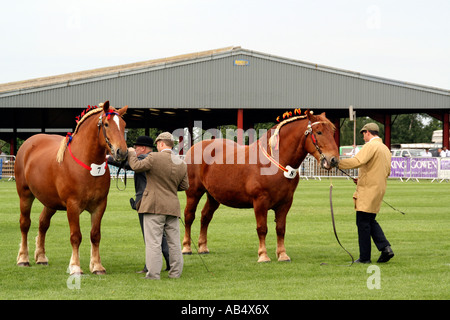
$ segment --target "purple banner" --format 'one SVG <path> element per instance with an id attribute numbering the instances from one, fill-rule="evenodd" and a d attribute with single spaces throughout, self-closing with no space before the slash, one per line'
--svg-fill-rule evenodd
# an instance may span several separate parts
<path id="1" fill-rule="evenodd" d="M 440 169 L 443 170 L 450 170 L 450 159 L 444 158 L 442 160 L 441 158 L 440 165 Z"/>
<path id="2" fill-rule="evenodd" d="M 392 157 L 391 162 L 391 173 L 390 177 L 397 178 L 438 178 L 438 158 L 416 158 L 396 157 Z"/>
<path id="3" fill-rule="evenodd" d="M 410 177 L 415 178 L 437 178 L 438 176 L 438 159 L 436 158 L 411 158 L 410 163 L 411 174 Z"/>
<path id="4" fill-rule="evenodd" d="M 398 157 L 392 157 L 391 160 L 391 173 L 390 177 L 395 178 L 402 178 L 405 176 L 405 172 L 409 171 L 409 162 L 410 158 Z"/>

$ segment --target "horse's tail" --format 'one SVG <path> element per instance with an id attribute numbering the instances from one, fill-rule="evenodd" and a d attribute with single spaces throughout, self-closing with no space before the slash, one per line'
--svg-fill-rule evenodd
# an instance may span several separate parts
<path id="1" fill-rule="evenodd" d="M 61 141 L 60 146 L 57 153 L 56 160 L 59 164 L 60 163 L 62 162 L 64 158 L 64 154 L 67 148 L 67 141 L 65 136 Z"/>

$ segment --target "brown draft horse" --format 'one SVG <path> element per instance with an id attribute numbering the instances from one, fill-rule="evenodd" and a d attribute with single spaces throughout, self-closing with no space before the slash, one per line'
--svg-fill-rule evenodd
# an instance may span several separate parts
<path id="1" fill-rule="evenodd" d="M 266 262 L 270 261 L 266 248 L 265 239 L 267 232 L 267 211 L 272 208 L 275 212 L 277 243 L 277 261 L 290 261 L 284 245 L 286 217 L 293 200 L 293 195 L 300 179 L 293 168 L 298 168 L 309 152 L 321 163 L 322 167 L 329 170 L 339 164 L 339 151 L 334 139 L 334 125 L 326 118 L 325 113 L 316 116 L 307 110 L 305 116 L 299 116 L 288 119 L 275 126 L 256 142 L 248 146 L 240 146 L 230 140 L 223 139 L 205 140 L 197 143 L 190 148 L 186 156 L 190 187 L 186 192 L 187 200 L 185 211 L 185 234 L 183 242 L 183 254 L 191 254 L 191 226 L 195 218 L 195 212 L 201 196 L 206 192 L 207 200 L 202 212 L 198 249 L 198 253 L 208 253 L 207 242 L 207 229 L 215 211 L 221 204 L 237 208 L 254 208 L 257 226 L 256 230 L 259 238 L 258 262 Z"/>
<path id="2" fill-rule="evenodd" d="M 33 201 L 36 197 L 44 206 L 39 219 L 39 231 L 36 240 L 35 263 L 47 265 L 48 260 L 45 254 L 45 236 L 50 224 L 50 220 L 57 210 L 67 210 L 67 215 L 70 228 L 70 239 L 72 247 L 72 254 L 69 266 L 71 274 L 81 274 L 79 254 L 79 248 L 82 237 L 79 224 L 79 215 L 86 209 L 91 215 L 91 248 L 90 271 L 95 274 L 105 274 L 105 269 L 101 263 L 99 251 L 101 220 L 107 204 L 107 197 L 110 185 L 110 176 L 108 167 L 105 159 L 107 150 L 111 153 L 116 161 L 124 161 L 127 156 L 127 146 L 124 137 L 125 122 L 122 118 L 129 106 L 117 110 L 109 106 L 109 101 L 105 101 L 102 107 L 91 109 L 80 119 L 73 134 L 69 134 L 64 138 L 58 135 L 37 134 L 31 137 L 23 143 L 18 152 L 15 163 L 15 174 L 17 191 L 20 198 L 20 225 L 22 239 L 17 259 L 18 266 L 29 266 L 27 235 L 31 224 L 30 213 Z"/>

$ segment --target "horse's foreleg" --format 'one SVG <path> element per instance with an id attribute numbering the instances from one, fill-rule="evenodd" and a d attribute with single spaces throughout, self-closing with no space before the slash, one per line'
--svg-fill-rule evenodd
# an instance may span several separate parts
<path id="1" fill-rule="evenodd" d="M 275 211 L 276 228 L 277 238 L 277 253 L 278 261 L 291 261 L 289 256 L 286 253 L 284 242 L 285 235 L 286 219 L 287 214 L 292 204 L 292 200 L 287 203 L 279 207 Z"/>
<path id="2" fill-rule="evenodd" d="M 203 209 L 202 210 L 201 226 L 198 244 L 198 253 L 202 254 L 209 253 L 209 250 L 207 246 L 207 230 L 214 213 L 217 209 L 219 207 L 220 203 L 215 200 L 211 195 L 207 194 L 207 200 Z"/>
<path id="3" fill-rule="evenodd" d="M 106 199 L 92 215 L 91 213 L 91 250 L 90 271 L 95 274 L 106 274 L 106 269 L 102 266 L 100 257 L 99 248 L 100 241 L 101 237 L 101 222 L 104 212 L 106 208 Z"/>
<path id="4" fill-rule="evenodd" d="M 29 190 L 27 195 L 20 194 L 20 219 L 19 219 L 22 238 L 19 251 L 17 258 L 17 266 L 30 266 L 29 262 L 28 243 L 27 237 L 31 222 L 30 216 L 31 208 L 34 198 L 34 197 Z"/>
<path id="5" fill-rule="evenodd" d="M 48 259 L 45 254 L 45 239 L 46 233 L 50 225 L 50 221 L 55 212 L 57 211 L 46 207 L 44 207 L 41 213 L 39 220 L 39 230 L 38 235 L 36 238 L 35 261 L 37 264 L 48 265 Z"/>
<path id="6" fill-rule="evenodd" d="M 267 254 L 266 243 L 265 245 L 265 240 L 267 233 L 267 208 L 258 203 L 254 203 L 254 208 L 257 226 L 256 230 L 259 238 L 259 244 L 258 255 L 259 257 L 258 262 L 270 262 L 271 260 Z"/>
<path id="7" fill-rule="evenodd" d="M 70 240 L 72 247 L 72 254 L 69 265 L 69 270 L 71 275 L 76 274 L 82 274 L 83 272 L 80 266 L 79 249 L 82 239 L 79 222 L 80 211 L 77 205 L 71 207 L 68 203 L 67 208 L 67 215 L 70 228 Z"/>

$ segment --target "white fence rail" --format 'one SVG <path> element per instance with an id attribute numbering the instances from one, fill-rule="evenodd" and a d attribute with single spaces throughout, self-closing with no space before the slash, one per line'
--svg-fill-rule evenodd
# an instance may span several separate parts
<path id="1" fill-rule="evenodd" d="M 396 178 L 402 181 L 410 181 L 408 180 L 418 181 L 421 179 L 425 179 L 442 182 L 443 181 L 450 182 L 450 157 L 446 158 L 434 157 L 392 157 L 391 162 L 391 173 L 390 178 Z M 327 177 L 348 177 L 335 168 L 329 171 L 320 168 L 320 164 L 311 156 L 309 154 L 300 167 L 299 173 L 302 178 L 308 179 L 310 178 L 319 179 Z M 354 177 L 358 177 L 358 169 L 353 169 L 344 171 Z"/>
<path id="2" fill-rule="evenodd" d="M 391 164 L 391 173 L 390 178 L 396 178 L 404 181 L 426 179 L 439 182 L 450 181 L 450 157 L 446 158 L 406 157 L 392 157 Z M 322 169 L 314 157 L 308 155 L 299 168 L 299 176 L 303 179 L 318 179 L 332 177 L 341 177 L 348 178 L 347 176 L 335 168 L 329 171 Z M 0 158 L 0 181 L 5 180 L 14 180 L 14 170 L 15 156 L 3 155 Z M 110 175 L 112 179 L 124 179 L 125 173 L 122 169 L 117 177 L 118 168 L 110 165 Z M 344 170 L 350 175 L 354 177 L 358 177 L 358 169 Z M 127 178 L 133 178 L 135 173 L 131 170 L 127 170 Z"/>
<path id="3" fill-rule="evenodd" d="M 14 172 L 15 156 L 5 155 L 1 155 L 0 158 L 0 181 L 3 180 L 13 180 L 14 178 Z"/>

